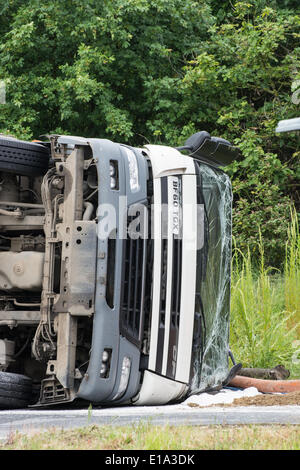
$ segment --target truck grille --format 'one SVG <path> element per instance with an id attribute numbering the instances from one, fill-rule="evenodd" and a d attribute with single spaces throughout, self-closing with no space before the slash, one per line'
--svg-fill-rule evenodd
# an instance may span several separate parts
<path id="1" fill-rule="evenodd" d="M 146 254 L 147 240 L 140 238 L 136 239 L 128 238 L 124 240 L 123 271 L 120 324 L 120 330 L 122 335 L 137 346 L 141 345 L 143 330 L 143 318 L 144 308 L 145 286 L 146 264 Z M 133 219 L 129 217 L 128 224 Z"/>
<path id="2" fill-rule="evenodd" d="M 179 328 L 180 301 L 181 295 L 181 275 L 182 253 L 182 240 L 173 238 L 173 265 L 172 288 L 172 295 L 171 314 L 171 318 L 172 326 Z"/>

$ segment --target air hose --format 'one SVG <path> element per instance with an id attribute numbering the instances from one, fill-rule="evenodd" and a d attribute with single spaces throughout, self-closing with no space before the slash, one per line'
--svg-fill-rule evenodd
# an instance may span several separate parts
<path id="1" fill-rule="evenodd" d="M 259 379 L 241 376 L 237 375 L 230 381 L 229 385 L 235 387 L 244 389 L 250 387 L 255 387 L 259 392 L 266 393 L 286 393 L 291 392 L 300 391 L 300 380 L 271 380 Z"/>

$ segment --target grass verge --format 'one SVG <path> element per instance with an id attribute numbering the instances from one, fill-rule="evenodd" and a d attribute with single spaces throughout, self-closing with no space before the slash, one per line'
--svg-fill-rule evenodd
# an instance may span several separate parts
<path id="1" fill-rule="evenodd" d="M 264 426 L 260 425 L 234 426 L 155 426 L 149 424 L 140 424 L 135 426 L 119 427 L 108 426 L 100 427 L 94 425 L 74 430 L 51 430 L 38 433 L 28 432 L 26 436 L 19 433 L 11 435 L 8 442 L 0 446 L 0 450 L 128 450 L 263 450 L 300 450 L 300 425 L 280 425 Z"/>
<path id="2" fill-rule="evenodd" d="M 283 270 L 281 271 L 265 266 L 263 242 L 260 237 L 259 254 L 258 259 L 253 260 L 249 252 L 245 255 L 234 249 L 232 272 L 231 319 L 230 345 L 235 357 L 238 362 L 242 362 L 244 367 L 258 367 L 267 368 L 282 364 L 291 371 L 291 378 L 300 377 L 300 258 L 300 237 L 296 212 L 292 212 L 291 222 L 286 243 L 286 257 Z"/>

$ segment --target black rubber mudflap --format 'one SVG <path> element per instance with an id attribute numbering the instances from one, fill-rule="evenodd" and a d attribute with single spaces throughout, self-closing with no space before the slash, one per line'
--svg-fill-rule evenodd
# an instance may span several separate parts
<path id="1" fill-rule="evenodd" d="M 223 381 L 222 385 L 223 387 L 227 386 L 236 375 L 238 375 L 238 374 L 242 367 L 242 364 L 240 363 L 236 364 L 230 369 L 230 370 L 228 375 L 224 381 Z"/>

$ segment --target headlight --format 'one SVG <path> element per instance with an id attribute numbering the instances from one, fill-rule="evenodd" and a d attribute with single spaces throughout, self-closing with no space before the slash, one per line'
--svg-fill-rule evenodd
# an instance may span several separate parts
<path id="1" fill-rule="evenodd" d="M 116 172 L 116 170 L 114 164 L 110 163 L 110 175 L 111 177 L 115 176 Z"/>
<path id="2" fill-rule="evenodd" d="M 110 185 L 111 189 L 116 189 L 117 183 L 116 178 L 112 177 L 110 179 Z"/>
<path id="3" fill-rule="evenodd" d="M 103 363 L 102 363 L 100 371 L 100 376 L 103 377 L 101 378 L 106 377 L 107 373 L 107 365 Z"/>
<path id="4" fill-rule="evenodd" d="M 109 353 L 106 349 L 105 351 L 104 349 L 102 357 L 102 362 L 104 363 L 108 362 L 109 358 Z"/>
<path id="5" fill-rule="evenodd" d="M 138 165 L 136 157 L 133 151 L 125 147 L 123 147 L 126 153 L 128 159 L 129 165 L 130 186 L 132 192 L 135 192 L 139 190 L 139 182 Z"/>
<path id="6" fill-rule="evenodd" d="M 112 349 L 104 349 L 102 356 L 102 360 L 101 364 L 100 375 L 101 378 L 108 378 L 109 376 L 110 369 L 110 365 L 112 353 Z"/>
<path id="7" fill-rule="evenodd" d="M 122 365 L 122 368 L 120 382 L 119 387 L 117 393 L 113 398 L 113 400 L 116 400 L 122 397 L 126 391 L 128 385 L 131 367 L 131 361 L 128 357 L 124 357 Z"/>
<path id="8" fill-rule="evenodd" d="M 111 160 L 110 163 L 110 185 L 111 189 L 116 190 L 120 189 L 119 188 L 118 179 L 118 162 L 115 160 Z"/>

